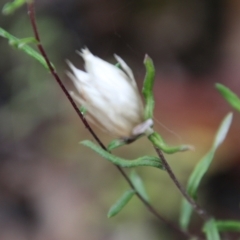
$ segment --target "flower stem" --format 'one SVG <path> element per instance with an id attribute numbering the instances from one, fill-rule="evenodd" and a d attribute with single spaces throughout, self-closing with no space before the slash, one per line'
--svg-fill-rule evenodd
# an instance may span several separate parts
<path id="1" fill-rule="evenodd" d="M 208 221 L 212 217 L 203 209 L 190 197 L 185 189 L 180 183 L 173 171 L 168 163 L 161 150 L 161 142 L 158 141 L 158 135 L 155 131 L 153 134 L 148 137 L 148 138 L 152 143 L 158 155 L 162 162 L 163 167 L 164 167 L 167 172 L 169 176 L 172 180 L 183 196 L 189 203 L 197 214 L 205 221 Z"/>
<path id="2" fill-rule="evenodd" d="M 174 224 L 165 219 L 163 216 L 161 216 L 153 206 L 143 198 L 141 194 L 140 194 L 136 191 L 136 195 L 149 211 L 150 212 L 159 220 L 163 222 L 164 224 L 173 229 L 177 232 L 184 237 L 186 237 L 190 239 L 193 238 L 197 240 L 201 240 L 200 238 L 188 232 L 181 229 Z M 132 182 L 131 181 L 127 175 L 121 167 L 117 166 L 116 166 L 117 168 L 121 173 L 125 179 L 128 183 L 130 187 L 134 190 L 136 190 Z"/>

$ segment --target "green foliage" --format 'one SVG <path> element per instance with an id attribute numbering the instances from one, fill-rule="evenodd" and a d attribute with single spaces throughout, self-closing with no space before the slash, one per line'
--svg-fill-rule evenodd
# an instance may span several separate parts
<path id="1" fill-rule="evenodd" d="M 80 111 L 84 117 L 87 113 L 87 109 L 83 106 L 81 106 L 80 109 Z"/>
<path id="2" fill-rule="evenodd" d="M 135 194 L 136 192 L 133 190 L 129 190 L 125 192 L 119 199 L 110 209 L 107 215 L 108 217 L 109 218 L 110 218 L 116 215 L 122 210 Z"/>
<path id="3" fill-rule="evenodd" d="M 191 196 L 195 198 L 200 183 L 203 177 L 209 168 L 210 165 L 213 159 L 215 153 L 217 149 L 221 144 L 224 140 L 227 134 L 231 124 L 232 120 L 232 113 L 229 113 L 223 120 L 217 133 L 212 147 L 210 150 L 202 159 L 196 166 L 189 179 L 187 190 L 190 195 Z"/>
<path id="4" fill-rule="evenodd" d="M 37 44 L 38 42 L 35 38 L 31 37 L 27 38 L 20 39 L 17 41 L 10 40 L 9 43 L 10 45 L 18 49 L 21 49 L 24 45 L 34 43 L 32 44 Z"/>
<path id="5" fill-rule="evenodd" d="M 23 51 L 35 59 L 39 62 L 47 69 L 49 69 L 44 58 L 39 53 L 29 46 L 26 44 L 30 42 L 34 43 L 38 42 L 33 38 L 29 38 L 19 39 L 15 37 L 6 31 L 4 29 L 0 28 L 0 36 L 9 40 L 9 44 L 15 48 Z"/>
<path id="6" fill-rule="evenodd" d="M 235 109 L 239 111 L 240 111 L 240 101 L 239 97 L 228 88 L 221 84 L 218 83 L 215 85 L 218 90 L 228 103 Z"/>
<path id="7" fill-rule="evenodd" d="M 164 153 L 171 154 L 182 151 L 192 150 L 193 148 L 193 147 L 189 145 L 171 146 L 167 145 L 161 136 L 156 132 L 153 132 L 148 138 L 153 144 L 156 147 L 163 151 Z"/>
<path id="8" fill-rule="evenodd" d="M 140 136 L 135 137 L 131 139 L 115 139 L 110 142 L 107 147 L 108 151 L 112 151 L 112 150 L 120 147 L 133 142 L 142 137 L 144 135 L 140 135 Z"/>
<path id="9" fill-rule="evenodd" d="M 215 138 L 212 146 L 208 153 L 203 157 L 195 167 L 191 175 L 190 176 L 187 186 L 187 191 L 190 196 L 195 199 L 196 199 L 197 195 L 197 191 L 201 181 L 203 177 L 208 170 L 213 159 L 215 153 L 217 149 L 221 144 L 224 140 L 230 127 L 232 120 L 232 113 L 229 113 L 224 119 L 221 124 Z M 182 203 L 182 205 L 180 217 L 180 224 L 183 229 L 187 228 L 189 223 L 192 211 L 192 208 L 188 202 L 184 199 Z"/>
<path id="10" fill-rule="evenodd" d="M 115 140 L 111 141 L 107 147 L 108 151 L 112 151 L 112 150 L 122 146 L 126 145 L 126 142 L 122 139 L 113 139 Z"/>
<path id="11" fill-rule="evenodd" d="M 121 68 L 121 67 L 120 63 L 116 63 L 115 65 L 117 68 Z"/>
<path id="12" fill-rule="evenodd" d="M 240 221 L 230 220 L 224 220 L 220 221 L 216 221 L 216 223 L 215 223 L 217 227 L 218 231 L 225 232 L 240 232 Z"/>
<path id="13" fill-rule="evenodd" d="M 147 55 L 146 54 L 144 61 L 145 66 L 146 70 L 146 75 L 144 81 L 142 92 L 145 100 L 145 104 L 144 115 L 145 120 L 149 119 L 153 119 L 154 105 L 155 105 L 154 98 L 153 89 L 155 77 L 155 70 L 153 62 L 151 58 Z M 148 137 L 149 139 L 153 144 L 153 145 L 163 151 L 164 153 L 171 154 L 181 151 L 184 151 L 193 149 L 193 147 L 188 145 L 173 146 L 168 146 L 163 139 L 158 133 L 154 132 Z"/>
<path id="14" fill-rule="evenodd" d="M 134 169 L 133 171 L 132 169 L 131 175 L 130 173 L 130 178 L 137 192 L 148 202 L 149 202 L 149 197 L 145 189 L 144 184 L 141 178 Z"/>
<path id="15" fill-rule="evenodd" d="M 192 212 L 193 211 L 191 206 L 187 200 L 185 199 L 182 200 L 180 215 L 180 220 L 179 218 L 180 225 L 182 229 L 187 230 L 190 220 Z"/>
<path id="16" fill-rule="evenodd" d="M 154 105 L 154 101 L 153 88 L 155 77 L 155 70 L 153 62 L 151 58 L 147 55 L 146 54 L 144 61 L 145 66 L 146 70 L 146 74 L 142 91 L 143 94 L 145 99 L 145 104 L 144 116 L 145 120 L 154 118 L 153 117 Z"/>
<path id="17" fill-rule="evenodd" d="M 162 164 L 159 158 L 150 156 L 146 156 L 140 157 L 136 159 L 132 160 L 128 160 L 115 156 L 108 152 L 103 149 L 92 142 L 88 140 L 85 140 L 80 143 L 90 148 L 107 160 L 113 163 L 114 164 L 124 168 L 129 168 L 141 166 L 148 166 L 155 167 L 160 169 L 164 169 L 163 168 Z"/>
<path id="18" fill-rule="evenodd" d="M 14 1 L 10 3 L 6 3 L 3 8 L 2 11 L 3 14 L 8 15 L 13 13 L 19 8 L 27 2 L 30 2 L 30 0 L 14 0 Z"/>
<path id="19" fill-rule="evenodd" d="M 203 229 L 204 233 L 206 234 L 207 240 L 220 240 L 220 236 L 217 228 L 216 223 L 214 219 L 211 219 L 205 223 Z"/>

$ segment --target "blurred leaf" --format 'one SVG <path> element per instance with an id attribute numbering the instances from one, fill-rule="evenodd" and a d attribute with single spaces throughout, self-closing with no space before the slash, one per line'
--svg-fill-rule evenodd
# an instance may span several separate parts
<path id="1" fill-rule="evenodd" d="M 80 111 L 84 117 L 87 113 L 87 109 L 83 106 L 81 106 L 80 109 Z"/>
<path id="2" fill-rule="evenodd" d="M 187 190 L 190 195 L 190 196 L 195 197 L 199 186 L 200 182 L 207 171 L 211 163 L 214 156 L 215 152 L 224 140 L 230 127 L 232 120 L 232 113 L 229 113 L 223 120 L 217 133 L 212 147 L 210 150 L 195 167 L 189 179 Z"/>
<path id="3" fill-rule="evenodd" d="M 218 90 L 228 103 L 235 109 L 239 111 L 240 111 L 240 101 L 239 97 L 228 88 L 221 84 L 218 83 L 215 85 Z"/>
<path id="4" fill-rule="evenodd" d="M 217 228 L 216 223 L 214 219 L 211 219 L 205 223 L 203 229 L 204 233 L 205 232 L 207 239 L 208 240 L 220 240 L 220 236 Z"/>
<path id="5" fill-rule="evenodd" d="M 212 148 L 200 161 L 195 168 L 192 173 L 189 179 L 188 183 L 187 190 L 190 196 L 196 198 L 198 188 L 203 177 L 209 168 L 214 156 L 214 152 L 215 152 Z"/>
<path id="6" fill-rule="evenodd" d="M 80 143 L 90 148 L 100 155 L 101 156 L 112 163 L 124 168 L 129 168 L 141 166 L 148 166 L 155 167 L 160 169 L 164 169 L 160 160 L 158 157 L 146 156 L 141 157 L 133 160 L 127 160 L 116 156 L 106 151 L 92 142 L 88 140 L 85 140 Z"/>
<path id="7" fill-rule="evenodd" d="M 14 12 L 15 11 L 27 2 L 31 2 L 28 0 L 15 0 L 12 2 L 8 3 L 7 2 L 4 6 L 2 10 L 2 13 L 6 15 L 8 15 Z"/>
<path id="8" fill-rule="evenodd" d="M 131 143 L 144 136 L 142 135 L 138 135 L 140 136 L 135 136 L 131 138 L 119 139 L 115 139 L 110 142 L 107 147 L 108 151 L 112 151 L 112 150 L 120 147 Z"/>
<path id="9" fill-rule="evenodd" d="M 144 116 L 145 120 L 154 118 L 153 117 L 154 105 L 154 101 L 153 88 L 155 77 L 155 70 L 153 62 L 151 58 L 147 55 L 146 54 L 144 61 L 145 66 L 146 70 L 146 75 L 144 81 L 142 92 L 144 96 L 145 100 L 145 105 Z"/>
<path id="10" fill-rule="evenodd" d="M 165 153 L 169 154 L 173 154 L 177 152 L 180 152 L 189 150 L 193 150 L 194 148 L 193 146 L 189 145 L 170 146 L 169 145 L 165 143 L 164 139 L 156 132 L 154 132 L 148 136 L 148 138 L 152 143 L 154 146 L 158 148 Z"/>
<path id="11" fill-rule="evenodd" d="M 34 58 L 38 61 L 47 69 L 49 69 L 47 64 L 46 63 L 45 59 L 36 51 L 32 48 L 26 44 L 26 40 L 29 41 L 33 41 L 33 39 L 31 38 L 25 38 L 22 40 L 15 37 L 6 31 L 4 29 L 0 28 L 0 36 L 1 36 L 9 40 L 9 44 L 20 50 L 22 50 L 27 54 Z M 53 67 L 53 64 L 52 65 Z"/>
<path id="12" fill-rule="evenodd" d="M 238 231 L 239 233 L 240 229 L 240 221 L 230 220 L 224 220 L 222 221 L 216 221 L 216 223 L 215 223 L 217 227 L 218 231 L 225 232 L 229 232 Z"/>
<path id="13" fill-rule="evenodd" d="M 187 230 L 190 220 L 190 219 L 192 212 L 192 208 L 191 206 L 186 199 L 183 199 L 181 204 L 180 219 L 179 218 L 180 225 L 183 230 Z"/>
<path id="14" fill-rule="evenodd" d="M 20 49 L 25 45 L 28 44 L 32 43 L 37 44 L 38 42 L 35 38 L 31 37 L 27 38 L 25 38 L 17 40 L 18 41 L 14 40 L 9 40 L 9 44 L 14 47 Z"/>
<path id="15" fill-rule="evenodd" d="M 149 197 L 145 189 L 143 182 L 141 178 L 134 169 L 133 171 L 132 169 L 130 176 L 130 178 L 137 192 L 148 202 L 149 202 Z"/>
<path id="16" fill-rule="evenodd" d="M 122 210 L 135 194 L 136 192 L 133 190 L 129 190 L 125 192 L 120 198 L 110 209 L 107 215 L 108 217 L 109 218 L 110 218 L 116 215 Z"/>
<path id="17" fill-rule="evenodd" d="M 126 142 L 122 139 L 116 139 L 112 141 L 111 141 L 107 147 L 108 151 L 110 151 L 119 147 L 126 145 Z"/>
<path id="18" fill-rule="evenodd" d="M 224 119 L 221 124 L 214 140 L 212 147 L 209 151 L 199 162 L 194 169 L 189 178 L 187 186 L 187 191 L 189 195 L 195 199 L 196 199 L 197 195 L 197 191 L 201 181 L 203 177 L 209 168 L 212 161 L 215 153 L 217 149 L 221 144 L 225 138 L 226 136 L 232 121 L 232 113 L 229 113 Z M 181 212 L 180 217 L 180 225 L 183 229 L 187 229 L 190 219 L 192 211 L 192 209 L 189 203 L 184 199 L 182 202 Z"/>

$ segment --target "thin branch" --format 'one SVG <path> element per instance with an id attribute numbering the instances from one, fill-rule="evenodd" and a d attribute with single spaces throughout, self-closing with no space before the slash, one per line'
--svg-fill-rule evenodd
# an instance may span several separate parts
<path id="1" fill-rule="evenodd" d="M 160 220 L 166 224 L 168 226 L 173 229 L 180 234 L 185 237 L 191 238 L 195 238 L 194 237 L 198 240 L 201 240 L 198 237 L 193 235 L 188 232 L 182 230 L 167 220 L 157 212 L 157 210 L 148 202 L 136 191 L 136 194 L 140 200 L 150 212 Z M 123 170 L 123 169 L 118 166 L 116 166 L 121 173 L 132 189 L 136 189 L 135 188 L 133 184 L 130 179 L 129 179 L 127 175 Z"/>
<path id="2" fill-rule="evenodd" d="M 34 4 L 33 2 L 29 2 L 28 4 L 27 2 L 28 9 L 28 13 L 35 37 L 38 42 L 37 46 L 40 52 L 44 58 L 47 64 L 52 75 L 64 93 L 74 109 L 85 126 L 99 145 L 105 150 L 107 151 L 106 147 L 104 145 L 92 129 L 82 114 L 80 110 L 65 87 L 62 82 L 56 71 L 52 65 L 41 43 L 41 42 L 36 22 Z M 122 175 L 128 183 L 131 188 L 136 191 L 136 194 L 140 200 L 155 217 L 170 227 L 183 236 L 188 238 L 195 237 L 199 240 L 201 239 L 187 232 L 182 230 L 173 224 L 171 223 L 159 214 L 156 209 L 143 198 L 136 190 L 133 184 L 127 175 L 121 167 L 115 165 L 118 170 Z"/>
<path id="3" fill-rule="evenodd" d="M 172 170 L 170 166 L 164 156 L 162 152 L 159 148 L 155 147 L 154 147 L 158 155 L 162 161 L 163 166 L 164 166 L 168 174 L 172 180 L 183 196 L 189 203 L 197 214 L 205 221 L 209 220 L 211 217 L 208 213 L 197 204 L 188 194 L 184 188 L 180 183 L 175 175 Z"/>
<path id="4" fill-rule="evenodd" d="M 44 58 L 48 66 L 51 73 L 58 84 L 64 93 L 74 109 L 78 115 L 85 126 L 97 142 L 102 148 L 106 149 L 105 147 L 97 136 L 91 128 L 78 107 L 75 103 L 68 91 L 63 84 L 61 80 L 56 71 L 52 65 L 41 43 L 41 42 L 36 23 L 35 15 L 34 4 L 33 2 L 30 2 L 26 5 L 28 5 L 28 12 L 35 37 L 37 41 L 38 41 L 37 46 L 40 52 Z"/>

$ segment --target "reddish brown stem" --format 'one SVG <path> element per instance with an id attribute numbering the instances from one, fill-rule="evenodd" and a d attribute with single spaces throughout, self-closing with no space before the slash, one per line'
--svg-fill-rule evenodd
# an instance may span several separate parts
<path id="1" fill-rule="evenodd" d="M 172 180 L 183 196 L 189 203 L 197 214 L 205 221 L 208 221 L 211 217 L 208 213 L 197 204 L 188 194 L 184 188 L 180 183 L 175 175 L 167 161 L 164 156 L 161 150 L 156 147 L 155 148 L 155 149 L 159 157 L 162 161 L 162 163 L 167 172 L 169 176 Z"/>
<path id="2" fill-rule="evenodd" d="M 48 66 L 51 73 L 58 84 L 64 93 L 74 109 L 78 115 L 85 126 L 97 142 L 102 148 L 106 149 L 100 140 L 91 128 L 78 107 L 75 103 L 68 91 L 63 84 L 57 73 L 55 69 L 52 65 L 41 43 L 40 37 L 38 31 L 35 18 L 35 14 L 34 3 L 30 2 L 32 3 L 28 3 L 28 12 L 35 37 L 37 41 L 38 41 L 37 46 L 39 50 L 46 62 Z"/>

